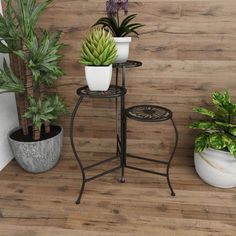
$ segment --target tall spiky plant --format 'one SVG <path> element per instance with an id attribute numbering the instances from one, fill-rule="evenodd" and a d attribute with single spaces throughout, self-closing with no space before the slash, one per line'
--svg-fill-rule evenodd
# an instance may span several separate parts
<path id="1" fill-rule="evenodd" d="M 89 33 L 86 38 L 82 45 L 82 53 L 80 63 L 89 66 L 107 66 L 113 64 L 117 56 L 117 50 L 115 42 L 110 32 L 106 32 L 104 29 L 98 28 L 93 28 Z"/>
<path id="2" fill-rule="evenodd" d="M 58 64 L 58 59 L 60 58 L 59 51 L 63 45 L 59 43 L 60 33 L 51 34 L 43 29 L 38 37 L 36 33 L 36 25 L 39 17 L 53 0 L 48 0 L 38 3 L 34 0 L 5 0 L 5 4 L 6 8 L 4 16 L 0 15 L 0 53 L 10 53 L 10 68 L 4 61 L 4 66 L 0 73 L 0 88 L 6 89 L 7 91 L 16 92 L 17 96 L 17 101 L 23 135 L 29 135 L 28 120 L 31 121 L 33 128 L 33 139 L 36 140 L 40 139 L 42 124 L 45 123 L 45 130 L 50 133 L 50 122 L 56 118 L 61 113 L 65 112 L 65 108 L 62 100 L 58 96 L 48 97 L 42 91 L 42 87 L 52 85 L 54 80 L 58 79 L 63 73 Z M 60 106 L 60 112 L 57 110 Z"/>

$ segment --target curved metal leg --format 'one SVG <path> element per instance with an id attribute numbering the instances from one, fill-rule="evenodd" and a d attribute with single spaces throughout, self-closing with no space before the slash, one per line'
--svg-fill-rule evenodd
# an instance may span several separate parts
<path id="1" fill-rule="evenodd" d="M 74 138 L 74 120 L 79 107 L 83 99 L 82 95 L 78 100 L 75 107 L 73 112 L 72 113 L 70 125 L 70 139 L 73 152 L 79 164 L 80 169 L 82 174 L 82 183 L 79 196 L 76 202 L 76 204 L 80 204 L 80 201 L 83 194 L 86 181 L 85 172 L 84 173 L 84 168 L 77 152 L 75 146 L 73 136 Z"/>
<path id="2" fill-rule="evenodd" d="M 81 199 L 84 191 L 85 183 L 86 183 L 84 178 L 83 180 L 80 191 L 79 195 L 76 201 L 76 204 L 80 204 Z"/>
<path id="3" fill-rule="evenodd" d="M 169 160 L 167 167 L 167 179 L 168 185 L 171 191 L 171 195 L 174 196 L 176 195 L 172 187 L 170 180 L 169 173 L 170 165 L 175 153 L 177 147 L 178 141 L 178 131 L 173 119 L 172 117 L 171 119 L 175 132 L 176 139 L 175 141 L 175 145 Z"/>

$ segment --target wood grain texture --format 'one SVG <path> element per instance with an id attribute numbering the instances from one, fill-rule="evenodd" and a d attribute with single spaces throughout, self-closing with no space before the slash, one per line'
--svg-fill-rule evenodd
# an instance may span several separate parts
<path id="1" fill-rule="evenodd" d="M 206 0 L 202 1 L 184 0 L 148 0 L 142 1 L 129 1 L 130 13 L 138 13 L 137 21 L 144 23 L 146 26 L 141 29 L 140 39 L 133 39 L 130 52 L 130 58 L 143 61 L 143 67 L 127 70 L 127 85 L 128 93 L 126 99 L 126 107 L 138 104 L 157 104 L 166 106 L 173 110 L 175 119 L 180 133 L 180 142 L 177 151 L 187 158 L 193 156 L 194 138 L 194 132 L 187 128 L 191 120 L 199 117 L 192 112 L 192 107 L 199 105 L 210 106 L 211 93 L 216 90 L 222 91 L 228 89 L 234 98 L 236 97 L 236 85 L 235 81 L 236 65 L 236 34 L 235 28 L 236 2 L 232 0 L 226 2 L 219 0 Z M 78 1 L 68 0 L 56 0 L 41 19 L 40 26 L 53 30 L 62 30 L 62 41 L 68 46 L 63 50 L 64 57 L 61 62 L 66 74 L 62 79 L 57 82 L 58 92 L 65 97 L 70 110 L 72 111 L 76 98 L 75 91 L 79 86 L 86 84 L 84 77 L 84 68 L 78 62 L 80 55 L 80 49 L 82 40 L 88 31 L 90 26 L 100 17 L 104 15 L 105 1 L 85 0 Z M 115 129 L 113 122 L 114 114 L 114 100 L 107 101 L 87 100 L 82 106 L 79 112 L 80 119 L 76 122 L 76 133 L 80 147 L 83 151 L 94 150 L 104 152 L 111 151 L 114 137 L 110 131 Z M 129 142 L 128 150 L 150 154 L 160 154 L 160 145 L 162 145 L 161 152 L 169 151 L 173 144 L 172 131 L 167 125 L 153 125 L 149 127 L 136 122 L 129 122 L 128 134 Z M 69 118 L 62 118 L 61 121 L 65 128 L 65 135 L 68 136 Z"/>
<path id="2" fill-rule="evenodd" d="M 98 236 L 102 235 L 109 236 L 144 236 L 148 234 L 152 236 L 159 235 L 166 236 L 187 236 L 191 235 L 198 236 L 234 236 L 236 229 L 236 189 L 228 189 L 224 190 L 211 187 L 202 182 L 195 172 L 191 162 L 183 162 L 186 158 L 182 156 L 177 157 L 171 169 L 171 177 L 177 196 L 171 197 L 165 178 L 137 172 L 130 170 L 126 170 L 126 184 L 121 184 L 118 180 L 120 175 L 119 171 L 87 184 L 81 204 L 76 206 L 75 202 L 81 182 L 81 174 L 75 160 L 68 152 L 66 144 L 60 163 L 54 169 L 46 173 L 35 175 L 26 173 L 14 162 L 0 173 L 0 236 L 43 236 L 66 235 L 70 236 L 79 235 Z M 86 165 L 109 156 L 109 153 L 102 153 L 82 152 L 81 157 Z M 115 165 L 116 159 L 113 164 L 107 164 L 89 172 L 90 176 Z M 136 165 L 148 168 L 154 168 L 158 170 L 163 169 L 136 161 Z"/>
<path id="3" fill-rule="evenodd" d="M 88 184 L 81 206 L 73 205 L 81 182 L 79 170 L 73 156 L 69 140 L 69 116 L 60 120 L 65 129 L 65 141 L 62 160 L 56 168 L 46 174 L 32 175 L 22 172 L 14 162 L 0 174 L 0 236 L 17 236 L 80 235 L 84 236 L 113 235 L 131 236 L 147 235 L 216 236 L 234 236 L 236 231 L 236 189 L 223 190 L 211 187 L 203 183 L 197 176 L 193 167 L 194 132 L 188 129 L 188 124 L 198 116 L 192 112 L 192 107 L 199 105 L 210 106 L 210 98 L 213 91 L 228 89 L 236 99 L 236 85 L 235 81 L 236 67 L 236 0 L 230 0 L 166 0 L 130 0 L 130 13 L 138 13 L 138 21 L 146 25 L 141 31 L 140 39 L 133 39 L 130 52 L 130 59 L 143 61 L 143 67 L 127 70 L 127 89 L 126 106 L 149 103 L 166 106 L 173 110 L 180 136 L 180 141 L 171 171 L 171 175 L 177 198 L 170 197 L 165 178 L 152 176 L 128 170 L 126 184 L 122 185 L 117 182 L 119 172 L 107 176 L 97 181 Z M 42 17 L 39 25 L 50 30 L 62 30 L 62 42 L 67 44 L 61 64 L 65 71 L 65 76 L 57 82 L 57 90 L 65 99 L 71 112 L 76 100 L 75 92 L 78 87 L 85 84 L 84 69 L 78 62 L 80 54 L 81 43 L 89 27 L 100 17 L 104 15 L 105 0 L 55 0 L 52 7 Z M 115 150 L 114 119 L 114 100 L 86 100 L 82 105 L 75 125 L 76 143 L 82 152 L 81 157 L 85 163 L 89 164 L 103 156 L 107 156 Z M 168 123 L 153 125 L 129 121 L 128 126 L 128 151 L 154 157 L 158 155 L 164 159 L 170 152 L 173 141 L 173 131 Z M 140 163 L 144 168 L 151 165 Z"/>

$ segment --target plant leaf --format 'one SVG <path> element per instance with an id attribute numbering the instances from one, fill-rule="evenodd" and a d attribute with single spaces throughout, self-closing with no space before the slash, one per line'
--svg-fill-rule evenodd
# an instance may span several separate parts
<path id="1" fill-rule="evenodd" d="M 189 127 L 193 129 L 196 129 L 205 130 L 211 129 L 216 126 L 215 125 L 213 122 L 205 121 L 195 121 L 197 122 L 192 122 Z"/>
<path id="2" fill-rule="evenodd" d="M 226 144 L 224 139 L 223 138 L 222 134 L 218 133 L 211 133 L 209 139 L 209 143 L 212 148 L 217 150 L 221 150 L 226 147 Z"/>
<path id="3" fill-rule="evenodd" d="M 236 160 L 236 141 L 232 142 L 227 146 L 227 147 L 230 152 L 234 157 Z"/>
<path id="4" fill-rule="evenodd" d="M 217 117 L 216 116 L 214 112 L 209 110 L 205 108 L 199 107 L 195 107 L 197 108 L 193 108 L 194 111 L 206 116 L 213 118 Z"/>
<path id="5" fill-rule="evenodd" d="M 206 148 L 207 148 L 208 144 L 208 139 L 209 139 L 207 135 L 205 133 L 201 133 L 196 137 L 195 142 L 195 151 L 200 153 L 201 152 Z"/>

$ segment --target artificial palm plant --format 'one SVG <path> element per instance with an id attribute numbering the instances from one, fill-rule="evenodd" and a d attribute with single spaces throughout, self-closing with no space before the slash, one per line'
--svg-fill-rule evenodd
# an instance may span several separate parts
<path id="1" fill-rule="evenodd" d="M 27 136 L 32 135 L 32 140 L 39 140 L 42 132 L 50 133 L 50 123 L 54 120 L 61 114 L 65 112 L 65 107 L 62 99 L 57 94 L 50 95 L 45 92 L 45 87 L 52 86 L 54 81 L 64 73 L 58 64 L 58 60 L 61 56 L 59 52 L 63 45 L 59 41 L 60 37 L 60 33 L 51 33 L 41 29 L 39 34 L 36 33 L 36 25 L 39 17 L 53 0 L 45 0 L 37 4 L 36 0 L 5 0 L 5 15 L 0 15 L 0 53 L 9 53 L 10 57 L 10 68 L 4 60 L 3 69 L 0 70 L 0 88 L 12 92 L 16 93 L 17 104 L 20 122 L 22 130 L 23 136 Z"/>

